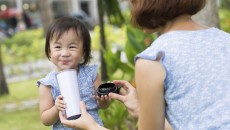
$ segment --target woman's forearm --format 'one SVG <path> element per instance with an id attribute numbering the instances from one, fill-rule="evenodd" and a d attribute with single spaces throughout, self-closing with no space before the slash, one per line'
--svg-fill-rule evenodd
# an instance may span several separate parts
<path id="1" fill-rule="evenodd" d="M 110 130 L 108 129 L 103 127 L 97 124 L 94 124 L 96 125 L 89 129 L 90 130 L 96 130 L 94 129 L 99 130 Z"/>

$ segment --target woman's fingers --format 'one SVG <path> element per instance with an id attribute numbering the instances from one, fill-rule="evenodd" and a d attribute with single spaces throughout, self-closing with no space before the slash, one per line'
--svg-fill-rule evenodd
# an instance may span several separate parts
<path id="1" fill-rule="evenodd" d="M 125 101 L 125 96 L 120 95 L 115 93 L 109 93 L 109 97 L 112 99 L 115 99 L 120 101 L 123 102 Z"/>
<path id="2" fill-rule="evenodd" d="M 115 80 L 112 82 L 116 85 L 120 86 L 126 90 L 128 90 L 132 87 L 133 87 L 128 81 L 122 80 Z"/>

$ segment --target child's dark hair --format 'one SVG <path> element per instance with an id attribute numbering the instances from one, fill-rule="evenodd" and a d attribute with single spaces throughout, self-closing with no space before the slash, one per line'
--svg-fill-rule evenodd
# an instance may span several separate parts
<path id="1" fill-rule="evenodd" d="M 135 26 L 138 26 L 144 28 L 155 29 L 159 27 L 164 26 L 168 21 L 172 20 L 177 17 L 184 14 L 194 15 L 195 14 L 203 8 L 206 3 L 206 0 L 131 0 L 132 4 L 132 21 Z"/>
<path id="2" fill-rule="evenodd" d="M 83 23 L 81 22 L 76 18 L 68 16 L 64 16 L 59 18 L 52 23 L 48 29 L 46 36 L 45 51 L 45 53 L 48 59 L 50 59 L 50 41 L 54 38 L 58 38 L 55 40 L 58 40 L 63 33 L 71 29 L 75 30 L 76 33 L 78 37 L 82 38 L 83 46 L 84 57 L 84 61 L 81 63 L 79 64 L 84 65 L 90 62 L 91 56 L 91 40 L 89 32 Z"/>

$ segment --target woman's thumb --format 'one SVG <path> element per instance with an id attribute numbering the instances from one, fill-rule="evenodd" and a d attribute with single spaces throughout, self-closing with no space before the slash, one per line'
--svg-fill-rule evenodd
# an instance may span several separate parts
<path id="1" fill-rule="evenodd" d="M 114 99 L 118 100 L 122 102 L 124 102 L 124 96 L 114 93 L 109 93 L 109 97 L 112 99 Z"/>

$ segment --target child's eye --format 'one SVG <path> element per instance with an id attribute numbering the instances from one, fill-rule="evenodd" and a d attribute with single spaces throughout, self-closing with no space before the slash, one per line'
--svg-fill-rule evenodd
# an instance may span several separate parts
<path id="1" fill-rule="evenodd" d="M 60 46 L 56 46 L 53 48 L 62 48 Z"/>
<path id="2" fill-rule="evenodd" d="M 76 46 L 70 46 L 70 48 L 76 48 Z"/>

